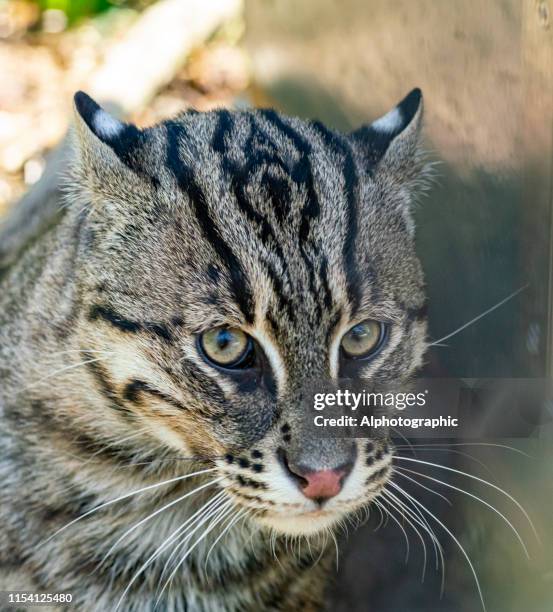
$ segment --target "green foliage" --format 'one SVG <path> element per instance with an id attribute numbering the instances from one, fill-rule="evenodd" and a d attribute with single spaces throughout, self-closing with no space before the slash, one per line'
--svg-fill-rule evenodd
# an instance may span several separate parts
<path id="1" fill-rule="evenodd" d="M 128 6 L 140 8 L 146 3 L 140 1 L 112 0 L 31 0 L 39 6 L 41 11 L 52 9 L 61 10 L 66 14 L 69 25 L 74 23 L 83 17 L 89 17 L 103 12 L 111 8 L 116 7 Z"/>

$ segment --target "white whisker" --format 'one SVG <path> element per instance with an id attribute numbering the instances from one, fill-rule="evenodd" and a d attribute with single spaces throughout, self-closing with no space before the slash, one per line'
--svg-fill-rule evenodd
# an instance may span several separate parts
<path id="1" fill-rule="evenodd" d="M 141 574 L 167 547 L 178 535 L 181 530 L 196 516 L 202 513 L 206 508 L 214 503 L 216 499 L 225 496 L 223 491 L 212 498 L 198 510 L 166 538 L 158 548 L 150 556 L 133 576 L 126 587 L 117 604 L 115 610 L 116 611 L 122 603 L 127 593 L 130 589 L 132 585 Z"/>
<path id="2" fill-rule="evenodd" d="M 528 559 L 530 558 L 526 545 L 516 529 L 504 514 L 502 513 L 496 508 L 478 496 L 471 493 L 465 490 L 445 482 L 441 480 L 407 468 L 398 468 L 398 470 L 402 470 L 425 478 L 454 490 L 462 493 L 480 502 L 500 516 L 511 529 L 521 545 Z"/>
<path id="3" fill-rule="evenodd" d="M 442 567 L 441 582 L 441 589 L 443 593 L 445 581 L 445 561 L 442 546 L 433 529 L 419 509 L 413 506 L 409 506 L 405 503 L 393 493 L 387 489 L 383 492 L 402 509 L 402 511 L 412 520 L 406 518 L 421 540 L 423 546 L 424 558 L 422 582 L 424 580 L 427 556 L 425 543 L 420 533 L 411 522 L 413 521 L 422 528 L 424 532 L 428 534 L 432 543 L 435 556 L 436 570 L 438 570 L 441 562 Z"/>
<path id="4" fill-rule="evenodd" d="M 392 514 L 392 510 L 401 511 L 403 519 L 409 524 L 416 534 L 420 541 L 423 549 L 423 567 L 421 577 L 421 582 L 423 583 L 425 579 L 426 572 L 427 558 L 427 551 L 426 544 L 419 530 L 406 514 L 404 511 L 406 509 L 400 505 L 399 509 L 394 505 L 393 501 L 393 497 L 389 497 L 386 495 L 390 492 L 385 490 L 382 495 L 383 495 L 383 501 L 387 501 L 391 505 L 390 512 L 390 516 L 394 519 L 394 515 Z M 405 563 L 409 560 L 406 558 Z M 399 523 L 396 518 L 396 522 Z"/>
<path id="5" fill-rule="evenodd" d="M 334 542 L 336 554 L 336 571 L 338 571 L 339 567 L 339 549 L 337 541 L 333 531 L 329 531 L 329 534 Z"/>
<path id="6" fill-rule="evenodd" d="M 487 610 L 477 573 L 471 560 L 465 549 L 457 538 L 445 524 L 441 521 L 429 510 L 421 503 L 399 486 L 396 483 L 390 482 L 391 487 L 392 486 L 413 503 L 419 507 L 440 525 L 444 530 L 453 540 L 465 558 L 468 564 L 475 581 L 479 596 L 484 612 L 488 611 Z"/>
<path id="7" fill-rule="evenodd" d="M 412 444 L 408 439 L 399 429 L 391 427 L 390 430 L 397 434 L 406 442 L 406 446 L 414 450 L 414 448 Z M 413 450 L 413 453 L 416 457 L 416 452 Z"/>
<path id="8" fill-rule="evenodd" d="M 439 497 L 446 501 L 451 507 L 453 503 L 447 497 L 443 495 L 431 488 L 424 485 L 415 479 L 402 472 L 407 471 L 411 472 L 411 470 L 406 470 L 406 468 L 396 467 L 394 472 L 403 477 L 409 480 L 418 486 Z"/>
<path id="9" fill-rule="evenodd" d="M 50 353 L 44 357 L 48 358 L 52 357 L 56 357 L 68 354 L 80 353 L 101 354 L 111 354 L 114 352 L 105 350 L 87 349 L 72 349 L 52 353 Z"/>
<path id="10" fill-rule="evenodd" d="M 213 543 L 207 553 L 204 565 L 204 571 L 207 571 L 207 564 L 210 556 L 217 543 L 221 540 L 224 536 L 238 521 L 241 517 L 247 513 L 247 508 L 244 508 L 241 510 L 232 517 L 229 523 L 220 534 Z"/>
<path id="11" fill-rule="evenodd" d="M 328 542 L 328 528 L 323 531 L 323 533 L 319 535 L 320 538 L 324 536 L 324 538 L 320 547 L 320 551 L 318 557 L 314 560 L 312 568 L 313 567 L 314 567 L 319 563 L 323 556 L 326 550 Z"/>
<path id="12" fill-rule="evenodd" d="M 419 451 L 423 451 L 427 450 L 433 452 L 447 452 L 461 456 L 471 460 L 479 465 L 493 478 L 495 478 L 495 475 L 487 465 L 477 458 L 467 453 L 450 448 L 443 448 L 437 447 L 428 448 L 423 446 L 419 446 L 418 449 Z M 396 447 L 398 450 L 402 447 Z"/>
<path id="13" fill-rule="evenodd" d="M 430 347 L 435 346 L 452 337 L 459 333 L 471 325 L 475 323 L 518 295 L 528 287 L 528 285 L 525 285 L 509 295 L 505 298 L 479 315 L 475 317 L 458 328 L 428 345 Z"/>
<path id="14" fill-rule="evenodd" d="M 102 453 L 107 449 L 120 444 L 127 441 L 141 436 L 148 432 L 148 428 L 142 428 L 130 435 L 114 440 L 103 446 L 98 450 L 93 453 L 86 459 L 82 463 L 83 466 L 91 462 L 94 457 Z"/>
<path id="15" fill-rule="evenodd" d="M 105 502 L 93 508 L 70 522 L 55 532 L 37 546 L 39 547 L 46 543 L 60 533 L 74 524 L 101 509 L 138 494 L 150 490 L 169 484 L 203 474 L 215 471 L 218 468 L 209 468 L 189 474 L 172 478 L 167 480 L 144 487 L 130 493 L 117 497 L 116 499 Z"/>
<path id="16" fill-rule="evenodd" d="M 375 505 L 377 508 L 380 514 L 380 520 L 377 526 L 374 530 L 375 532 L 379 530 L 382 526 L 384 523 L 385 517 L 383 512 L 381 508 L 376 502 L 378 500 L 375 500 Z"/>
<path id="17" fill-rule="evenodd" d="M 409 559 L 410 553 L 410 544 L 409 539 L 407 533 L 405 529 L 401 523 L 396 517 L 396 516 L 391 513 L 387 507 L 381 503 L 386 500 L 383 499 L 381 500 L 375 500 L 375 503 L 385 511 L 390 517 L 399 527 L 404 537 L 406 545 L 405 563 L 407 564 Z"/>
<path id="18" fill-rule="evenodd" d="M 312 552 L 311 542 L 309 538 L 307 537 L 303 538 L 305 539 L 308 550 L 312 560 L 314 560 L 313 551 Z"/>
<path id="19" fill-rule="evenodd" d="M 175 499 L 159 508 L 132 526 L 123 533 L 110 548 L 101 561 L 100 567 L 115 549 L 120 542 L 121 542 L 129 535 L 139 527 L 162 512 L 178 503 L 194 494 L 223 480 L 226 477 L 222 476 L 198 487 Z"/>
<path id="20" fill-rule="evenodd" d="M 386 494 L 396 501 L 400 508 L 428 533 L 431 539 L 435 556 L 436 570 L 439 568 L 439 561 L 438 556 L 440 556 L 442 561 L 442 565 L 444 565 L 444 559 L 441 548 L 441 545 L 434 532 L 430 524 L 417 507 L 410 507 L 406 504 L 393 493 L 387 489 L 384 490 Z"/>
<path id="21" fill-rule="evenodd" d="M 102 357 L 86 360 L 82 362 L 61 368 L 55 371 L 35 382 L 22 388 L 18 393 L 31 389 L 56 376 L 64 372 L 92 363 L 100 361 L 105 361 L 114 353 L 110 353 L 108 356 Z"/>
<path id="22" fill-rule="evenodd" d="M 496 443 L 476 442 L 450 443 L 447 443 L 435 443 L 411 444 L 410 446 L 414 448 L 420 448 L 422 449 L 438 447 L 472 446 L 491 447 L 508 450 L 522 455 L 530 459 L 535 459 L 532 456 L 519 449 L 503 444 Z M 396 448 L 401 448 L 400 446 L 396 446 Z"/>
<path id="23" fill-rule="evenodd" d="M 206 538 L 209 533 L 230 513 L 234 510 L 234 503 L 229 499 L 229 505 L 223 507 L 223 508 L 200 537 L 196 540 L 192 546 L 186 550 L 186 552 L 179 561 L 171 573 L 160 592 L 158 596 L 154 607 L 156 608 L 164 592 L 172 580 L 177 571 L 192 552 L 201 541 Z"/>
<path id="24" fill-rule="evenodd" d="M 502 494 L 512 501 L 523 514 L 531 527 L 538 542 L 541 542 L 534 525 L 528 514 L 521 504 L 511 495 L 498 486 L 484 479 L 457 469 L 430 462 L 412 458 L 404 457 L 397 455 L 394 457 L 400 460 L 409 461 L 442 469 L 465 476 L 489 486 Z"/>
<path id="25" fill-rule="evenodd" d="M 166 561 L 160 579 L 163 579 L 169 568 L 172 559 L 176 554 L 180 548 L 186 544 L 197 530 L 215 514 L 219 512 L 224 507 L 229 506 L 229 501 L 224 490 L 221 493 L 213 498 L 210 503 L 202 507 L 202 512 L 196 512 L 193 516 L 182 524 L 178 531 L 178 537 L 180 541 L 174 545 L 174 547 Z M 191 518 L 195 518 L 192 522 Z"/>

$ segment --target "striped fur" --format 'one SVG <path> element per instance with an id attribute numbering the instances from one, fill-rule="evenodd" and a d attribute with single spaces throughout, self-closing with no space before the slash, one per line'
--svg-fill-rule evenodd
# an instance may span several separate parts
<path id="1" fill-rule="evenodd" d="M 332 560 L 328 534 L 342 520 L 366 508 L 391 475 L 391 446 L 385 438 L 358 441 L 319 439 L 306 425 L 303 395 L 313 381 L 331 385 L 340 377 L 367 379 L 375 389 L 407 380 L 421 363 L 426 344 L 423 275 L 415 254 L 410 205 L 425 168 L 418 141 L 423 106 L 417 89 L 384 118 L 347 136 L 270 110 L 190 112 L 145 130 L 115 120 L 84 94 L 77 94 L 75 161 L 64 213 L 0 272 L 0 478 L 0 588 L 73 592 L 79 611 L 121 610 L 141 612 L 155 609 L 177 611 L 318 610 L 323 603 Z M 220 324 L 239 327 L 251 336 L 258 352 L 253 368 L 225 372 L 206 362 L 198 347 L 198 334 Z M 321 507 L 303 495 L 282 465 L 282 453 L 323 470 L 337 466 L 349 455 L 356 461 L 340 493 Z M 368 318 L 388 323 L 385 346 L 372 360 L 345 361 L 339 349 L 340 339 L 353 325 Z M 203 507 L 206 521 L 177 553 L 170 545 L 137 574 L 166 538 Z M 297 555 L 287 544 L 287 538 L 310 541 Z M 166 579 L 186 550 L 189 554 L 161 593 Z M 198 471 L 203 473 L 182 481 L 175 478 Z M 122 501 L 91 510 L 127 494 Z"/>

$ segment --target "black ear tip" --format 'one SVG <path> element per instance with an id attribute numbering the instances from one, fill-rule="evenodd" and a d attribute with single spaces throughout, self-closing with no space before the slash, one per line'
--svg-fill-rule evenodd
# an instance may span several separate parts
<path id="1" fill-rule="evenodd" d="M 82 91 L 77 91 L 74 96 L 74 100 L 75 106 L 78 112 L 85 122 L 89 125 L 92 118 L 97 111 L 100 110 L 100 107 L 89 95 Z"/>
<path id="2" fill-rule="evenodd" d="M 403 99 L 400 103 L 401 104 L 408 102 L 413 103 L 420 103 L 420 102 L 422 98 L 422 93 L 421 89 L 417 87 L 417 88 L 412 89 Z"/>
<path id="3" fill-rule="evenodd" d="M 405 119 L 406 123 L 409 123 L 416 113 L 421 105 L 423 96 L 420 88 L 415 88 L 408 93 L 405 97 L 398 105 L 398 107 L 401 111 Z"/>

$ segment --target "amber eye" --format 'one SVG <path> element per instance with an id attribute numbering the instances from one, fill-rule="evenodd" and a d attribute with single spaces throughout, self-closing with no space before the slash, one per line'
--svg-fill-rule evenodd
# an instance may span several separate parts
<path id="1" fill-rule="evenodd" d="M 235 328 L 221 326 L 214 328 L 203 333 L 200 337 L 200 345 L 203 353 L 208 360 L 216 365 L 227 368 L 246 367 L 246 363 L 253 350 L 253 344 L 249 336 L 239 329 Z"/>
<path id="2" fill-rule="evenodd" d="M 349 358 L 354 359 L 362 359 L 374 354 L 381 346 L 385 335 L 385 327 L 382 323 L 371 320 L 366 320 L 352 327 L 343 337 L 341 343 L 341 348 L 344 355 Z"/>

